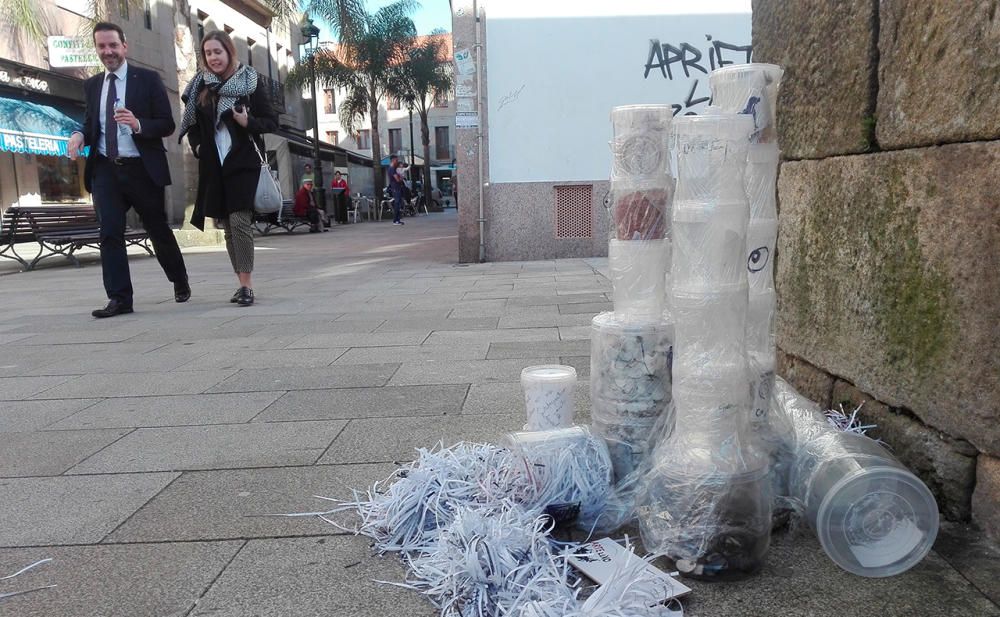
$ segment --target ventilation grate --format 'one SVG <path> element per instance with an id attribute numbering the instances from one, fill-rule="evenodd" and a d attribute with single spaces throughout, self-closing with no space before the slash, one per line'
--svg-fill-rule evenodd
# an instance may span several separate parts
<path id="1" fill-rule="evenodd" d="M 582 238 L 593 238 L 593 208 L 592 199 L 593 189 L 592 185 L 569 185 L 555 187 L 555 237 L 559 239 Z"/>

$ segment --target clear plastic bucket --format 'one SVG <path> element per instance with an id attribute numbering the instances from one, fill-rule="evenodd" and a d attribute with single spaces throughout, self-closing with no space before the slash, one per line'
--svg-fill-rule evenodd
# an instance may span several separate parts
<path id="1" fill-rule="evenodd" d="M 541 365 L 524 368 L 521 374 L 521 382 L 525 398 L 527 421 L 524 430 L 535 431 L 569 427 L 573 425 L 575 410 L 575 391 L 577 376 L 575 368 L 561 365 Z"/>

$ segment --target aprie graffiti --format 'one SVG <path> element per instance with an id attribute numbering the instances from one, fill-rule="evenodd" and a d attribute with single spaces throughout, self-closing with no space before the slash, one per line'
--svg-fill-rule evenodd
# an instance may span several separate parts
<path id="1" fill-rule="evenodd" d="M 710 35 L 705 35 L 707 49 L 703 50 L 687 42 L 683 42 L 676 46 L 669 43 L 661 43 L 659 39 L 651 39 L 646 61 L 644 67 L 644 78 L 648 79 L 651 73 L 658 70 L 663 78 L 670 80 L 691 78 L 706 75 L 716 68 L 734 63 L 747 63 L 751 61 L 752 45 L 737 45 L 715 39 Z M 681 113 L 687 115 L 696 113 L 694 108 L 709 101 L 709 95 L 697 96 L 700 79 L 694 79 L 687 95 L 683 102 L 672 104 L 674 115 Z"/>

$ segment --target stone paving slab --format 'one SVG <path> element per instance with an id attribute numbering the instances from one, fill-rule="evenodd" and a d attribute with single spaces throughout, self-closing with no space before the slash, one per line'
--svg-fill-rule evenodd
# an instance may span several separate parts
<path id="1" fill-rule="evenodd" d="M 532 296 L 518 297 L 513 297 L 508 300 L 508 306 L 534 306 L 552 304 L 557 305 L 579 303 L 602 303 L 608 301 L 608 296 L 602 293 L 569 293 L 561 295 L 552 292 L 548 294 Z"/>
<path id="2" fill-rule="evenodd" d="M 588 314 L 593 316 L 602 312 L 613 311 L 613 303 L 609 301 L 607 302 L 579 303 L 580 304 L 559 304 L 558 309 L 561 314 Z"/>
<path id="3" fill-rule="evenodd" d="M 53 376 L 49 377 L 10 377 L 0 378 L 0 400 L 22 400 L 51 389 L 58 385 L 69 381 L 73 377 L 61 376 Z M 52 398 L 68 398 L 55 396 Z"/>
<path id="4" fill-rule="evenodd" d="M 224 569 L 244 543 L 232 542 L 154 544 L 123 546 L 48 547 L 33 549 L 0 549 L 0 573 L 11 573 L 42 558 L 53 560 L 5 583 L 3 591 L 53 584 L 58 586 L 0 601 L 0 614 L 21 617 L 183 617 L 193 608 L 201 595 Z"/>
<path id="5" fill-rule="evenodd" d="M 313 496 L 350 499 L 352 489 L 362 490 L 389 476 L 396 467 L 390 464 L 324 465 L 305 467 L 186 472 L 133 515 L 104 541 L 113 543 L 250 538 L 341 534 L 346 533 L 314 517 L 278 517 L 265 515 L 323 511 L 331 509 L 337 504 Z M 357 522 L 354 514 L 340 513 L 327 516 L 346 527 L 353 528 Z"/>
<path id="6" fill-rule="evenodd" d="M 213 371 L 183 371 L 130 374 L 128 379 L 124 379 L 114 374 L 86 374 L 70 379 L 64 377 L 42 378 L 36 379 L 61 379 L 61 384 L 34 394 L 34 398 L 73 398 L 145 396 L 179 394 L 198 394 L 223 381 L 237 371 L 231 370 L 215 370 Z"/>
<path id="7" fill-rule="evenodd" d="M 127 373 L 143 373 L 157 371 L 170 371 L 192 361 L 190 354 L 179 352 L 154 352 L 141 353 L 124 353 L 108 354 L 98 357 L 65 359 L 54 362 L 28 372 L 33 375 L 78 375 L 84 372 L 91 374 L 112 373 L 116 374 Z"/>
<path id="8" fill-rule="evenodd" d="M 396 362 L 413 362 L 455 360 L 487 360 L 488 343 L 479 343 L 460 346 L 424 344 L 426 345 L 352 348 L 333 362 L 334 366 L 346 364 L 370 364 Z"/>
<path id="9" fill-rule="evenodd" d="M 416 457 L 416 448 L 430 448 L 441 442 L 447 446 L 463 440 L 479 442 L 495 442 L 508 432 L 520 429 L 524 422 L 523 411 L 516 416 L 506 415 L 469 415 L 434 417 L 351 420 L 318 463 L 323 464 L 374 462 L 400 462 L 412 460 Z"/>
<path id="10" fill-rule="evenodd" d="M 436 617 L 439 612 L 417 594 L 391 586 L 374 583 L 376 579 L 402 580 L 403 570 L 398 558 L 372 556 L 366 539 L 347 536 L 334 537 L 250 540 L 200 601 L 189 617 L 386 617 L 391 616 Z"/>
<path id="11" fill-rule="evenodd" d="M 403 313 L 393 320 L 386 320 L 375 332 L 400 332 L 429 329 L 436 331 L 458 331 L 481 330 L 491 330 L 497 327 L 497 317 L 464 318 L 428 320 L 411 320 Z"/>
<path id="12" fill-rule="evenodd" d="M 423 385 L 399 387 L 355 388 L 291 391 L 282 396 L 257 417 L 255 421 L 275 422 L 311 420 L 411 416 L 430 416 L 456 413 L 461 409 L 468 388 L 465 384 L 457 385 Z"/>
<path id="13" fill-rule="evenodd" d="M 383 386 L 398 369 L 399 364 L 368 364 L 366 365 L 345 365 L 334 367 L 314 368 L 310 367 L 263 369 L 244 369 L 207 391 L 211 393 L 265 391 L 300 389 L 325 389 L 339 387 Z"/>
<path id="14" fill-rule="evenodd" d="M 427 328 L 417 331 L 366 334 L 356 333 L 315 334 L 299 337 L 294 342 L 287 345 L 287 349 L 297 349 L 347 347 L 372 347 L 406 345 L 418 345 L 424 342 L 431 333 Z"/>
<path id="15" fill-rule="evenodd" d="M 101 399 L 67 399 L 63 400 L 29 401 L 4 401 L 0 407 L 0 433 L 17 432 L 28 432 L 42 429 L 98 402 Z"/>
<path id="16" fill-rule="evenodd" d="M 493 360 L 439 361 L 415 362 L 404 362 L 389 382 L 389 385 L 398 386 L 428 384 L 473 384 L 493 382 L 504 382 L 519 381 L 522 369 L 527 366 L 543 364 L 558 364 L 558 358 L 550 357 L 537 357 L 535 358 Z"/>
<path id="17" fill-rule="evenodd" d="M 78 329 L 64 332 L 37 334 L 33 336 L 17 341 L 18 345 L 73 345 L 91 343 L 100 343 L 123 342 L 146 333 L 148 328 L 138 324 L 135 317 L 132 324 L 120 323 L 116 329 L 85 328 L 85 324 L 89 325 L 88 321 L 80 320 Z M 126 315 L 115 318 L 125 320 L 130 316 Z"/>
<path id="18" fill-rule="evenodd" d="M 250 353 L 233 353 L 229 351 L 212 352 L 188 361 L 179 368 L 182 370 L 260 369 L 298 367 L 325 367 L 330 365 L 348 350 L 344 348 L 330 348 L 328 349 L 279 350 L 257 350 Z"/>
<path id="19" fill-rule="evenodd" d="M 523 389 L 519 383 L 487 383 L 470 386 L 468 394 L 462 408 L 461 414 L 498 414 L 525 417 L 526 413 Z M 590 398 L 589 383 L 587 379 L 578 380 L 574 394 L 574 400 L 576 412 L 575 416 L 577 424 L 589 421 Z"/>
<path id="20" fill-rule="evenodd" d="M 0 436 L 0 477 L 47 476 L 60 475 L 75 465 L 127 434 L 128 430 L 116 429 L 100 430 L 42 431 L 19 433 L 7 433 Z"/>
<path id="21" fill-rule="evenodd" d="M 589 341 L 591 339 L 592 329 L 590 325 L 582 326 L 561 326 L 558 328 L 560 340 L 566 341 L 573 340 L 585 340 Z"/>
<path id="22" fill-rule="evenodd" d="M 861 578 L 841 570 L 826 557 L 818 542 L 806 531 L 794 539 L 775 537 L 763 571 L 746 581 L 728 584 L 692 582 L 686 584 L 694 590 L 684 602 L 685 617 L 716 617 L 722 615 L 778 615 L 796 617 L 834 616 L 841 617 L 966 617 L 1000 617 L 1000 609 L 979 593 L 957 572 L 933 552 L 921 564 L 899 576 L 879 579 Z"/>
<path id="23" fill-rule="evenodd" d="M 582 340 L 573 340 L 569 341 L 519 342 L 495 342 L 490 344 L 487 359 L 505 359 L 539 357 L 537 356 L 590 355 L 590 342 Z"/>
<path id="24" fill-rule="evenodd" d="M 204 425 L 213 424 L 234 424 L 248 422 L 285 393 L 280 391 L 215 394 L 135 397 L 108 398 L 70 415 L 49 426 L 53 430 L 126 427 L 131 428 Z"/>
<path id="25" fill-rule="evenodd" d="M 321 422 L 267 423 L 190 427 L 137 429 L 119 441 L 72 468 L 68 473 L 75 474 L 125 473 L 160 471 L 277 466 L 308 465 L 316 462 L 345 425 L 342 421 Z"/>
<path id="26" fill-rule="evenodd" d="M 514 329 L 475 331 L 437 331 L 430 334 L 424 343 L 428 344 L 460 346 L 470 344 L 528 341 L 554 341 L 559 340 L 558 330 L 554 328 L 530 328 L 526 329 Z"/>
<path id="27" fill-rule="evenodd" d="M 97 543 L 141 506 L 179 475 L 172 473 L 94 476 L 0 479 L 0 520 L 5 521 L 0 527 L 0 547 Z"/>

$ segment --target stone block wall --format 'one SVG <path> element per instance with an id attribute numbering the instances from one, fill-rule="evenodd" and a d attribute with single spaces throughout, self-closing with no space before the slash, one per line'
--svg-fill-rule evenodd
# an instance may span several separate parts
<path id="1" fill-rule="evenodd" d="M 846 0 L 842 2 L 755 0 L 753 4 L 754 61 L 781 64 L 786 70 L 778 103 L 778 134 L 783 157 L 778 184 L 780 222 L 777 257 L 779 373 L 822 405 L 862 406 L 863 420 L 880 425 L 876 434 L 931 487 L 946 518 L 975 521 L 1000 540 L 1000 113 L 1000 55 L 1000 2 L 967 0 L 943 3 L 914 0 Z"/>

